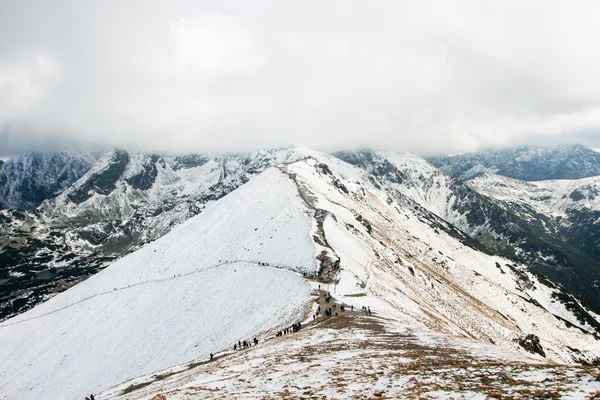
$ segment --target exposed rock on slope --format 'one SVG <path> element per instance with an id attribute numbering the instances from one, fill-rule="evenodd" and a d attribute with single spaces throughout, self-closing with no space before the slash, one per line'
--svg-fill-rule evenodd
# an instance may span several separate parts
<path id="1" fill-rule="evenodd" d="M 58 195 L 87 172 L 95 162 L 99 155 L 92 153 L 72 153 L 61 152 L 57 153 L 27 153 L 0 164 L 0 209 L 33 209 L 41 204 L 44 200 L 52 198 Z"/>
<path id="2" fill-rule="evenodd" d="M 600 175 L 600 154 L 584 146 L 578 145 L 563 145 L 565 146 L 547 147 L 526 146 L 499 150 L 493 150 L 450 156 L 431 157 L 427 160 L 446 173 L 462 180 L 469 180 L 485 172 L 490 172 L 512 178 L 528 181 L 533 181 L 559 179 L 576 179 Z"/>
<path id="3" fill-rule="evenodd" d="M 313 224 L 293 182 L 276 170 L 270 170 L 156 241 L 123 258 L 89 279 L 27 312 L 0 324 L 0 397 L 21 398 L 28 396 L 50 399 L 77 398 L 83 393 L 109 387 L 121 381 L 201 357 L 238 341 L 248 339 L 281 325 L 295 323 L 306 306 L 310 289 L 302 274 L 316 274 L 315 245 L 310 241 Z"/>
<path id="4" fill-rule="evenodd" d="M 466 233 L 469 237 L 485 246 L 484 250 L 490 253 L 498 253 L 532 266 L 533 270 L 562 285 L 595 310 L 600 310 L 600 289 L 597 283 L 600 279 L 600 254 L 598 250 L 596 232 L 599 226 L 593 222 L 600 216 L 599 211 L 577 212 L 577 224 L 564 229 L 552 228 L 555 224 L 549 216 L 544 216 L 539 221 L 540 211 L 534 211 L 532 204 L 522 203 L 519 208 L 509 207 L 497 200 L 501 196 L 503 200 L 512 204 L 519 199 L 519 190 L 508 190 L 508 183 L 496 185 L 496 192 L 481 189 L 483 178 L 476 179 L 468 184 L 444 174 L 423 159 L 412 154 L 367 150 L 356 152 L 335 153 L 338 157 L 362 168 L 381 180 L 380 186 L 389 192 L 396 190 L 412 199 L 420 205 Z M 586 200 L 580 199 L 578 204 L 589 203 L 598 189 L 590 182 L 578 189 L 566 181 L 549 181 L 545 183 L 523 182 L 493 175 L 502 180 L 526 187 L 554 187 L 559 184 L 566 188 L 552 198 L 565 209 L 564 203 L 573 204 L 572 193 L 585 193 Z M 586 310 L 580 309 L 580 318 L 593 324 L 594 318 L 588 316 Z M 581 242 L 587 243 L 588 252 L 581 252 Z M 539 189 L 534 198 L 541 196 Z M 592 182 L 597 178 L 586 178 Z"/>
<path id="5" fill-rule="evenodd" d="M 158 240 L 117 261 L 107 269 L 28 312 L 0 324 L 0 396 L 60 398 L 108 388 L 130 378 L 151 373 L 171 365 L 183 364 L 217 350 L 229 349 L 234 341 L 273 332 L 311 313 L 307 277 L 318 276 L 322 252 L 331 260 L 340 259 L 340 268 L 327 289 L 347 304 L 367 303 L 395 321 L 395 333 L 401 327 L 435 338 L 445 335 L 494 343 L 501 353 L 516 352 L 539 361 L 567 363 L 591 362 L 600 356 L 596 328 L 582 321 L 553 296 L 562 292 L 538 280 L 524 264 L 478 251 L 447 223 L 398 191 L 390 193 L 381 189 L 384 183 L 366 172 L 333 157 L 300 148 L 301 161 L 280 165 L 263 173 Z M 546 356 L 531 354 L 514 340 L 527 335 L 535 335 Z M 94 360 L 87 369 L 80 366 L 87 360 Z"/>
<path id="6" fill-rule="evenodd" d="M 0 246 L 3 250 L 0 255 L 7 262 L 0 266 L 0 320 L 26 310 L 42 300 L 100 270 L 108 261 L 122 256 L 144 244 L 163 236 L 175 226 L 201 212 L 206 205 L 219 199 L 245 183 L 253 176 L 273 165 L 296 160 L 301 157 L 293 147 L 260 151 L 249 154 L 231 154 L 209 158 L 198 155 L 171 157 L 130 153 L 120 150 L 106 153 L 77 181 L 55 198 L 44 202 L 38 209 L 28 212 L 2 211 Z"/>

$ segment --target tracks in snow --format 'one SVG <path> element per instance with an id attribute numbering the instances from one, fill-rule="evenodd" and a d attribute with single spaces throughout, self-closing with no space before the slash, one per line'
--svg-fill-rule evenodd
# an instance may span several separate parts
<path id="1" fill-rule="evenodd" d="M 300 272 L 287 268 L 281 266 L 265 265 L 267 263 L 262 263 L 257 261 L 239 260 L 234 261 L 227 261 L 213 265 L 207 268 L 194 270 L 183 274 L 178 274 L 172 277 L 157 279 L 153 279 L 106 291 L 92 295 L 62 307 L 43 314 L 12 322 L 7 322 L 0 324 L 0 329 L 10 326 L 17 325 L 25 322 L 42 318 L 59 312 L 90 300 L 96 298 L 118 292 L 146 285 L 166 282 L 175 280 L 210 271 L 223 266 L 243 263 L 247 264 L 251 264 L 267 268 L 278 269 L 292 273 L 301 274 Z"/>

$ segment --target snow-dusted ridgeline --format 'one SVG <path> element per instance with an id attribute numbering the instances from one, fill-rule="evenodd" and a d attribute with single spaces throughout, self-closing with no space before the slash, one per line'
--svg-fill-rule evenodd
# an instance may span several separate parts
<path id="1" fill-rule="evenodd" d="M 363 172 L 337 159 L 312 153 L 335 172 L 328 176 L 306 162 L 293 163 L 289 168 L 305 183 L 304 187 L 317 199 L 317 207 L 330 211 L 336 217 L 325 220 L 325 231 L 330 243 L 340 257 L 344 266 L 341 285 L 349 290 L 365 284 L 370 293 L 393 304 L 396 309 L 435 330 L 488 340 L 509 348 L 519 348 L 513 340 L 523 333 L 539 335 L 547 349 L 548 359 L 568 363 L 574 361 L 566 346 L 581 349 L 592 358 L 600 356 L 596 339 L 575 327 L 569 327 L 554 315 L 560 316 L 576 326 L 580 323 L 562 304 L 553 300 L 551 296 L 553 290 L 544 285 L 523 266 L 498 256 L 489 256 L 465 245 L 435 227 L 434 218 L 423 218 L 418 209 L 409 207 L 399 208 L 396 201 L 364 179 Z M 336 187 L 335 180 L 343 184 L 348 193 Z M 365 220 L 369 222 L 371 233 L 366 227 Z M 593 333 L 592 327 L 581 327 Z"/>
<path id="2" fill-rule="evenodd" d="M 465 181 L 472 179 L 484 173 L 494 173 L 511 178 L 530 181 L 566 179 L 577 179 L 600 175 L 600 153 L 581 145 L 573 145 L 545 146 L 521 146 L 503 149 L 495 149 L 449 156 L 428 157 L 430 162 L 447 174 Z"/>
<path id="3" fill-rule="evenodd" d="M 171 157 L 127 152 L 120 149 L 104 153 L 84 175 L 55 198 L 45 201 L 38 209 L 27 212 L 0 210 L 0 247 L 7 246 L 4 259 L 7 265 L 0 272 L 0 280 L 6 279 L 8 292 L 0 301 L 0 320 L 16 315 L 105 267 L 108 261 L 122 256 L 164 235 L 175 226 L 200 213 L 209 204 L 221 198 L 270 166 L 302 158 L 293 147 L 263 150 L 245 154 L 229 154 L 212 157 L 193 155 Z M 35 173 L 44 175 L 58 167 L 47 163 Z M 40 273 L 48 278 L 37 279 Z"/>
<path id="4" fill-rule="evenodd" d="M 205 356 L 210 352 L 229 348 L 232 343 L 295 321 L 302 315 L 311 289 L 300 273 L 316 271 L 315 248 L 310 238 L 314 227 L 293 183 L 276 170 L 270 170 L 175 229 L 164 237 L 121 259 L 97 275 L 27 312 L 0 324 L 0 364 L 0 398 L 43 397 L 47 399 L 77 399 L 85 392 L 95 392 L 134 377 Z"/>
<path id="5" fill-rule="evenodd" d="M 88 171 L 94 164 L 100 155 L 96 153 L 79 153 L 58 152 L 54 153 L 27 153 L 8 160 L 0 164 L 0 208 L 33 209 L 40 205 L 42 201 L 57 196 Z"/>
<path id="6" fill-rule="evenodd" d="M 271 169 L 212 205 L 162 238 L 125 257 L 94 277 L 28 312 L 0 324 L 0 341 L 8 345 L 1 349 L 0 395 L 24 394 L 32 397 L 63 398 L 105 389 L 126 380 L 198 358 L 215 349 L 228 348 L 233 341 L 281 327 L 301 317 L 309 301 L 309 285 L 300 274 L 271 268 L 278 265 L 288 270 L 315 273 L 318 268 L 315 257 L 323 250 L 342 259 L 338 284 L 329 287 L 336 296 L 347 302 L 367 302 L 407 330 L 445 334 L 493 343 L 502 351 L 517 351 L 541 361 L 564 363 L 587 361 L 600 357 L 596 339 L 563 304 L 552 301 L 552 290 L 537 280 L 524 265 L 477 251 L 446 232 L 448 223 L 425 210 L 400 192 L 388 193 L 371 175 L 336 158 L 306 149 L 296 149 L 303 159 Z M 526 353 L 514 340 L 527 333 L 539 336 L 547 358 Z M 103 360 L 87 369 L 81 369 L 87 360 Z M 164 352 L 165 358 L 155 357 L 146 349 Z M 321 228 L 312 217 L 321 216 Z M 271 267 L 253 264 L 267 261 Z M 236 323 L 246 315 L 246 324 Z"/>
<path id="7" fill-rule="evenodd" d="M 554 217 L 568 217 L 568 210 L 580 210 L 600 211 L 600 177 L 593 177 L 571 180 L 551 180 L 526 182 L 494 174 L 486 173 L 468 182 L 469 186 L 480 193 L 498 200 L 509 203 L 515 203 L 528 206 L 543 214 Z"/>

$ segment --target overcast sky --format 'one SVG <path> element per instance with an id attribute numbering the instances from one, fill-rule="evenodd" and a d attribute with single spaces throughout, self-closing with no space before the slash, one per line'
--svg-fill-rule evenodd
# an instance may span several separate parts
<path id="1" fill-rule="evenodd" d="M 237 151 L 293 144 L 328 150 L 356 147 L 373 147 L 425 153 L 455 153 L 485 148 L 529 143 L 546 144 L 575 143 L 600 148 L 600 1 L 411 1 L 265 1 L 261 0 L 203 1 L 91 1 L 1 0 L 0 5 L 0 156 L 35 150 L 119 146 L 134 150 L 164 153 Z"/>

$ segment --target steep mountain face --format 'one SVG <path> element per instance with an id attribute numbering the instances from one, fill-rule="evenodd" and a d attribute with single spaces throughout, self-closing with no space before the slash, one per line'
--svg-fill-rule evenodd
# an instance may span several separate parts
<path id="1" fill-rule="evenodd" d="M 525 182 L 490 173 L 486 173 L 468 182 L 469 186 L 480 193 L 498 200 L 520 204 L 524 207 L 531 207 L 537 212 L 556 218 L 568 218 L 570 212 L 577 211 L 600 211 L 600 177 L 595 177 L 572 180 L 538 181 Z"/>
<path id="2" fill-rule="evenodd" d="M 0 213 L 0 245 L 2 249 L 0 256 L 4 263 L 0 265 L 0 319 L 9 317 L 28 309 L 39 302 L 97 272 L 110 261 L 162 236 L 178 224 L 200 213 L 206 206 L 247 182 L 249 178 L 263 171 L 270 166 L 296 160 L 302 156 L 293 148 L 260 151 L 250 154 L 232 154 L 209 158 L 198 155 L 171 157 L 130 153 L 118 150 L 106 153 L 77 181 L 55 198 L 46 201 L 36 210 L 26 212 L 7 210 Z"/>
<path id="3" fill-rule="evenodd" d="M 0 164 L 0 209 L 33 209 L 40 205 L 44 200 L 55 197 L 86 173 L 92 167 L 99 155 L 94 153 L 73 153 L 59 152 L 57 153 L 27 153 Z"/>
<path id="4" fill-rule="evenodd" d="M 473 189 L 493 199 L 500 205 L 536 226 L 538 230 L 554 236 L 571 245 L 580 252 L 595 260 L 600 260 L 600 226 L 598 222 L 600 218 L 600 177 L 596 177 L 572 180 L 525 182 L 491 174 L 485 174 L 468 182 Z M 600 296 L 600 275 L 598 271 L 597 263 L 590 263 L 584 268 L 587 276 L 580 278 L 596 289 L 591 293 L 596 297 Z"/>
<path id="5" fill-rule="evenodd" d="M 498 247 L 498 237 L 522 234 L 518 220 L 475 192 L 461 181 L 450 177 L 446 175 L 422 158 L 412 154 L 381 151 L 364 150 L 355 152 L 340 152 L 333 155 L 366 171 L 380 179 L 388 190 L 396 190 L 409 197 L 418 204 L 460 229 L 472 237 L 491 247 Z"/>
<path id="6" fill-rule="evenodd" d="M 595 310 L 600 310 L 600 255 L 598 249 L 598 225 L 593 223 L 600 217 L 597 210 L 569 211 L 578 224 L 550 224 L 551 216 L 544 217 L 545 223 L 555 229 L 546 229 L 543 222 L 537 217 L 541 211 L 531 212 L 531 204 L 522 204 L 520 208 L 508 207 L 487 191 L 479 189 L 476 185 L 468 185 L 457 179 L 449 177 L 420 157 L 411 154 L 366 150 L 357 152 L 335 153 L 337 157 L 359 167 L 380 178 L 386 191 L 397 190 L 428 210 L 465 232 L 469 237 L 485 246 L 485 251 L 501 254 L 531 265 L 535 271 L 563 285 Z M 576 197 L 580 204 L 584 203 L 583 197 L 592 202 L 597 189 L 593 183 L 596 178 L 588 178 L 589 182 L 574 188 L 565 181 L 562 192 L 553 196 L 566 210 Z M 505 196 L 506 202 L 518 195 L 515 190 Z M 581 242 L 585 242 L 588 252 L 581 249 Z M 532 187 L 536 184 L 512 180 Z M 552 182 L 546 187 L 555 187 Z M 523 208 L 527 212 L 518 212 Z"/>
<path id="7" fill-rule="evenodd" d="M 466 181 L 486 172 L 489 172 L 516 179 L 527 181 L 554 180 L 559 179 L 577 179 L 600 175 L 600 153 L 581 145 L 562 145 L 564 146 L 548 147 L 527 146 L 498 150 L 493 150 L 450 156 L 442 156 L 426 158 L 429 162 L 450 176 Z"/>
<path id="8" fill-rule="evenodd" d="M 463 233 L 396 190 L 386 190 L 383 180 L 331 156 L 305 149 L 293 149 L 298 161 L 281 163 L 263 172 L 159 239 L 126 256 L 93 277 L 29 311 L 0 324 L 0 397 L 19 398 L 24 394 L 51 399 L 74 398 L 87 391 L 99 392 L 126 380 L 170 366 L 207 358 L 209 352 L 229 350 L 234 342 L 261 335 L 261 341 L 282 328 L 314 314 L 309 288 L 326 287 L 338 300 L 356 308 L 368 304 L 388 322 L 390 335 L 410 334 L 422 338 L 435 347 L 460 338 L 451 348 L 438 347 L 437 352 L 453 351 L 470 339 L 473 347 L 484 341 L 486 351 L 498 350 L 498 357 L 514 352 L 537 362 L 592 363 L 600 358 L 598 327 L 581 319 L 554 296 L 564 294 L 559 288 L 547 285 L 530 272 L 527 265 L 499 256 L 486 254 L 471 246 Z M 94 360 L 87 368 L 80 367 L 87 360 Z M 597 323 L 598 315 L 588 314 Z"/>
<path id="9" fill-rule="evenodd" d="M 131 154 L 121 151 L 112 152 L 102 159 L 87 174 L 56 198 L 43 204 L 39 209 L 52 225 L 69 226 L 68 239 L 76 247 L 95 250 L 107 254 L 122 253 L 162 236 L 174 226 L 201 212 L 207 203 L 217 200 L 247 182 L 251 176 L 258 174 L 273 165 L 296 160 L 300 157 L 292 147 L 246 154 L 218 156 L 210 159 L 202 156 L 178 157 L 163 157 L 141 154 Z"/>

